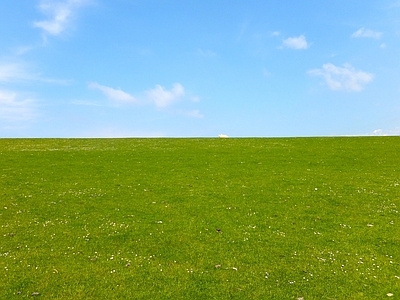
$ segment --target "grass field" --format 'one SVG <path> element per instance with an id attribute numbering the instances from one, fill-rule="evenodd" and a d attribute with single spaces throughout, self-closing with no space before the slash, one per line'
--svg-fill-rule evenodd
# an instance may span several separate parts
<path id="1" fill-rule="evenodd" d="M 366 299 L 400 299 L 400 137 L 354 137 L 349 138 L 210 139 L 0 139 L 0 299 L 40 298 L 45 299 Z"/>

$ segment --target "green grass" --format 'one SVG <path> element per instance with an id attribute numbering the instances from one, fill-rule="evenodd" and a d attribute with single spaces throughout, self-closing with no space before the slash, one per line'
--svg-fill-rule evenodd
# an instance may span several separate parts
<path id="1" fill-rule="evenodd" d="M 0 299 L 18 299 L 33 296 L 44 299 L 358 299 L 398 299 L 400 295 L 400 137 L 355 137 L 347 138 L 213 139 L 0 139 Z"/>

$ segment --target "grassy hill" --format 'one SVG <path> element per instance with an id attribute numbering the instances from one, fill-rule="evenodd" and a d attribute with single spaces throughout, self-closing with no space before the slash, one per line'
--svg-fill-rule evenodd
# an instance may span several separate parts
<path id="1" fill-rule="evenodd" d="M 44 299 L 338 299 L 379 299 L 400 297 L 400 137 L 352 137 L 348 138 L 184 139 L 0 139 L 0 279 L 0 299 L 17 299 L 34 296 Z"/>

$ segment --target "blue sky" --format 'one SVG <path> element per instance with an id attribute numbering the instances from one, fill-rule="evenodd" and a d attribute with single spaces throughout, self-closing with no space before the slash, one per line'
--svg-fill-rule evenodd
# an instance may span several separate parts
<path id="1" fill-rule="evenodd" d="M 400 135 L 400 0 L 367 1 L 363 0 L 248 0 L 244 1 L 206 0 L 1 0 L 0 5 L 0 137 L 204 137 L 222 134 L 240 137 L 370 135 Z"/>

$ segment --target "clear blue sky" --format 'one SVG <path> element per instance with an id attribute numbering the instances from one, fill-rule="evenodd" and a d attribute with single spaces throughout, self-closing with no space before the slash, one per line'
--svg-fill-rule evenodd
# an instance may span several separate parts
<path id="1" fill-rule="evenodd" d="M 263 136 L 400 135 L 400 0 L 301 0 L 71 0 L 0 0 L 0 137 L 155 137 L 187 137 L 227 135 L 232 136 Z"/>

